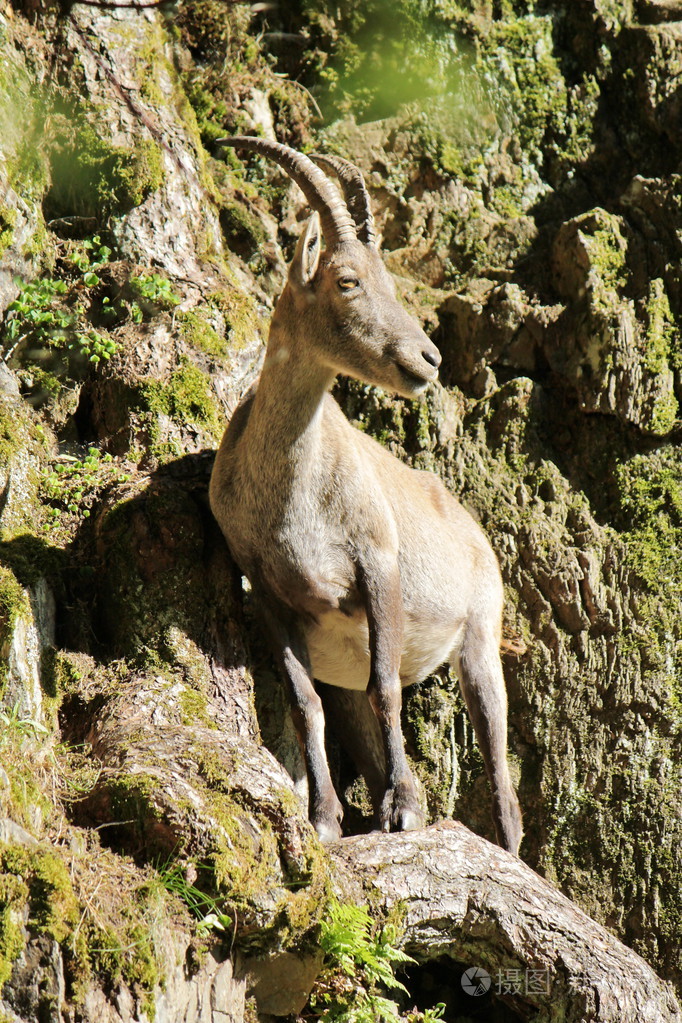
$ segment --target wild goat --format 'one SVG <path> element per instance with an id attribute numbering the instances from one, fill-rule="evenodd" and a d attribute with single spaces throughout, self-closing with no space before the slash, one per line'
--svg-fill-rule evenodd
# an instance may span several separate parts
<path id="1" fill-rule="evenodd" d="M 290 691 L 294 722 L 308 769 L 310 819 L 325 843 L 341 837 L 342 809 L 332 783 L 325 750 L 323 706 L 314 681 L 361 692 L 365 706 L 368 697 L 382 736 L 381 788 L 375 795 L 376 822 L 383 831 L 415 829 L 422 821 L 415 784 L 405 753 L 400 721 L 401 687 L 424 679 L 447 660 L 456 668 L 492 788 L 494 821 L 499 845 L 517 854 L 521 835 L 521 815 L 506 759 L 507 700 L 499 653 L 503 588 L 496 558 L 481 529 L 434 475 L 407 467 L 367 435 L 352 427 L 328 391 L 340 372 L 412 399 L 437 378 L 441 355 L 413 317 L 402 306 L 378 250 L 369 199 L 360 170 L 336 156 L 314 158 L 337 176 L 344 196 L 312 160 L 286 146 L 260 138 L 234 137 L 220 143 L 271 157 L 300 186 L 314 212 L 299 239 L 286 284 L 274 312 L 264 364 L 257 388 L 236 410 L 220 446 L 210 484 L 210 505 L 238 565 L 248 578 L 264 616 L 269 639 Z"/>

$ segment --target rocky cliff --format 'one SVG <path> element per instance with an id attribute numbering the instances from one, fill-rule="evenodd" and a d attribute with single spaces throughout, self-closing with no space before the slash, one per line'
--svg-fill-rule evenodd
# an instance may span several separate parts
<path id="1" fill-rule="evenodd" d="M 441 383 L 411 404 L 341 379 L 335 393 L 350 418 L 407 461 L 437 472 L 482 522 L 499 556 L 507 589 L 504 654 L 510 701 L 510 745 L 525 822 L 524 860 L 673 984 L 680 985 L 682 594 L 682 276 L 682 91 L 682 7 L 674 0 L 397 2 L 300 0 L 278 6 L 202 0 L 163 5 L 4 3 L 0 3 L 0 836 L 0 980 L 6 1020 L 264 1020 L 305 1010 L 305 1018 L 351 1019 L 324 1013 L 320 932 L 345 876 L 316 843 L 299 794 L 301 767 L 281 691 L 252 607 L 207 508 L 206 491 L 213 452 L 237 402 L 258 375 L 270 316 L 306 209 L 298 189 L 267 162 L 216 149 L 215 139 L 238 130 L 343 155 L 362 167 L 372 196 L 385 255 L 405 298 L 443 351 Z M 453 817 L 480 836 L 491 838 L 487 783 L 455 680 L 443 674 L 405 694 L 404 727 L 431 820 Z M 510 991 L 489 1005 L 489 1019 L 658 1018 L 565 1011 L 559 995 L 533 1007 Z M 516 965 L 510 950 L 489 952 L 468 940 L 434 949 L 434 978 L 444 957 L 501 970 Z M 352 831 L 368 827 L 366 791 L 339 749 L 335 767 Z M 440 977 L 447 1020 L 467 1014 Z M 426 1020 L 415 982 L 400 1011 Z M 412 933 L 412 949 L 421 961 L 429 957 Z"/>

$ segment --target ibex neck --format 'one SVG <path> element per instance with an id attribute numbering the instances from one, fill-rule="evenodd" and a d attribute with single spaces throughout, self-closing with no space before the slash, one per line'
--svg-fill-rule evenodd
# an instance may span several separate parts
<path id="1" fill-rule="evenodd" d="M 293 332 L 275 321 L 272 326 L 263 369 L 261 374 L 251 415 L 251 427 L 256 430 L 260 448 L 283 453 L 295 449 L 305 458 L 305 449 L 315 441 L 326 394 L 334 381 L 334 371 L 317 360 L 306 347 L 302 345 Z"/>

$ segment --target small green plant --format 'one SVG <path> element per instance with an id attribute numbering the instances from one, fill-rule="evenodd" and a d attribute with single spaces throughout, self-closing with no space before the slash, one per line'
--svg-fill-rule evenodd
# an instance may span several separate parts
<path id="1" fill-rule="evenodd" d="M 5 745 L 12 736 L 29 736 L 33 737 L 49 734 L 49 730 L 39 722 L 31 718 L 21 716 L 18 702 L 9 710 L 0 711 L 0 746 Z"/>
<path id="2" fill-rule="evenodd" d="M 20 290 L 18 297 L 7 306 L 8 313 L 4 327 L 6 348 L 5 357 L 9 357 L 20 342 L 30 336 L 39 344 L 51 344 L 64 341 L 75 325 L 77 318 L 73 312 L 61 306 L 62 298 L 68 291 L 67 284 L 62 280 L 44 278 L 29 282 L 15 281 Z"/>
<path id="3" fill-rule="evenodd" d="M 29 282 L 16 282 L 20 289 L 18 297 L 8 305 L 8 315 L 4 325 L 5 359 L 9 358 L 21 342 L 30 341 L 33 348 L 66 348 L 77 352 L 94 364 L 107 360 L 118 350 L 118 344 L 110 337 L 87 325 L 85 305 L 75 298 L 84 287 L 87 291 L 100 284 L 100 277 L 91 269 L 87 269 L 79 280 L 69 286 L 65 280 L 45 278 Z"/>
<path id="4" fill-rule="evenodd" d="M 99 363 L 102 359 L 107 360 L 118 351 L 118 344 L 109 336 L 101 333 L 94 329 L 83 332 L 77 332 L 67 347 L 77 350 L 93 364 Z"/>
<path id="5" fill-rule="evenodd" d="M 61 455 L 45 478 L 42 488 L 43 497 L 50 503 L 49 517 L 53 524 L 58 524 L 65 512 L 73 516 L 89 517 L 90 513 L 88 505 L 95 491 L 107 483 L 128 481 L 128 475 L 119 471 L 111 455 L 107 453 L 103 454 L 96 448 L 91 447 L 83 460 L 69 455 Z"/>
<path id="6" fill-rule="evenodd" d="M 112 254 L 112 249 L 103 243 L 99 235 L 95 235 L 92 239 L 84 239 L 70 254 L 70 261 L 76 265 L 86 276 L 90 275 L 95 276 L 95 270 L 100 269 L 108 263 Z M 87 286 L 94 286 L 98 281 L 90 281 L 83 279 Z"/>
<path id="7" fill-rule="evenodd" d="M 410 956 L 395 946 L 396 934 L 394 927 L 386 926 L 377 931 L 366 907 L 334 902 L 330 904 L 329 918 L 321 923 L 320 945 L 325 954 L 325 968 L 311 995 L 310 1006 L 321 1023 L 383 1023 L 403 1019 L 412 1023 L 432 1023 L 442 1017 L 444 1006 L 440 1005 L 425 1012 L 414 1010 L 405 1017 L 401 1015 L 397 1003 L 383 994 L 383 990 L 397 990 L 408 993 L 404 985 L 394 976 L 394 965 L 415 962 Z"/>
<path id="8" fill-rule="evenodd" d="M 188 881 L 182 868 L 179 864 L 172 864 L 159 869 L 159 878 L 162 885 L 166 890 L 181 899 L 198 921 L 198 931 L 206 933 L 212 931 L 220 933 L 227 932 L 232 926 L 232 919 L 222 911 L 222 902 L 204 892 Z"/>
<path id="9" fill-rule="evenodd" d="M 407 1023 L 435 1023 L 443 1018 L 445 1007 L 445 1003 L 438 1003 L 435 1007 L 422 1011 L 415 1009 L 408 1012 L 404 1018 Z"/>
<path id="10" fill-rule="evenodd" d="M 57 261 L 55 276 L 29 281 L 15 280 L 19 295 L 7 306 L 7 314 L 0 330 L 0 353 L 6 361 L 16 352 L 24 365 L 32 364 L 29 385 L 56 398 L 62 377 L 81 378 L 86 364 L 96 365 L 108 360 L 119 351 L 120 345 L 108 331 L 129 319 L 138 324 L 164 310 L 173 309 L 180 301 L 167 277 L 155 272 L 133 272 L 124 284 L 120 281 L 121 264 L 113 274 L 109 267 L 113 251 L 98 235 L 76 242 L 64 243 Z M 50 374 L 50 387 L 44 388 L 46 374 Z M 70 352 L 74 355 L 65 361 L 63 352 Z"/>
<path id="11" fill-rule="evenodd" d="M 180 300 L 173 290 L 170 281 L 165 277 L 155 273 L 133 275 L 130 279 L 129 285 L 137 299 L 131 303 L 131 314 L 133 321 L 137 323 L 142 322 L 145 314 L 152 315 L 161 310 L 170 309 L 179 304 Z"/>

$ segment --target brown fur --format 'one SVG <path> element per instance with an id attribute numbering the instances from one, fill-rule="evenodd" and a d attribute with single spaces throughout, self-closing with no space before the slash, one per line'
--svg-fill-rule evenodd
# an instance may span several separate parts
<path id="1" fill-rule="evenodd" d="M 410 398 L 438 377 L 439 351 L 396 298 L 395 286 L 375 246 L 346 240 L 322 254 L 318 218 L 314 215 L 300 239 L 286 286 L 275 311 L 263 370 L 257 389 L 235 414 L 218 452 L 210 487 L 211 505 L 236 560 L 250 580 L 262 608 L 268 632 L 291 695 L 294 719 L 306 758 L 311 818 L 323 841 L 340 837 L 341 808 L 332 784 L 325 755 L 323 710 L 313 680 L 367 693 L 381 733 L 385 767 L 383 785 L 375 783 L 377 823 L 384 830 L 413 828 L 422 822 L 413 778 L 405 756 L 400 723 L 401 687 L 424 678 L 446 660 L 456 666 L 491 784 L 498 842 L 516 854 L 521 836 L 521 819 L 506 760 L 506 696 L 499 655 L 502 585 L 496 559 L 480 528 L 435 476 L 406 467 L 368 436 L 352 428 L 328 392 L 336 373 L 345 373 Z"/>

